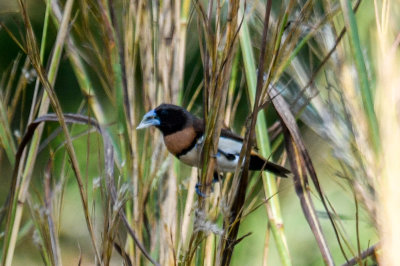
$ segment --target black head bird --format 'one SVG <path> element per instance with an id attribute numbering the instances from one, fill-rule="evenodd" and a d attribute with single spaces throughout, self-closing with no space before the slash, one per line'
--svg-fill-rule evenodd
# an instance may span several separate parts
<path id="1" fill-rule="evenodd" d="M 154 126 L 162 132 L 164 138 L 164 142 L 168 150 L 181 161 L 191 166 L 199 167 L 201 159 L 201 150 L 205 126 L 204 120 L 193 115 L 182 107 L 170 104 L 161 104 L 161 105 L 145 114 L 137 129 L 141 129 Z M 239 155 L 243 144 L 243 138 L 226 129 L 222 129 L 218 145 L 217 164 L 217 170 L 221 172 L 234 172 L 239 159 Z M 250 170 L 265 170 L 285 178 L 290 171 L 283 167 L 268 161 L 252 150 L 250 160 Z"/>

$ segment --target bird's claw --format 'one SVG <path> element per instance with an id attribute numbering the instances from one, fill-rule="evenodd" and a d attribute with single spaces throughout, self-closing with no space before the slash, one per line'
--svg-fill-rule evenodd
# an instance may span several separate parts
<path id="1" fill-rule="evenodd" d="M 206 198 L 210 196 L 206 194 L 202 192 L 201 191 L 200 189 L 203 185 L 201 183 L 197 183 L 195 186 L 195 190 L 197 194 L 201 197 Z M 211 186 L 211 192 L 213 192 L 213 189 L 212 185 L 206 185 L 206 187 L 209 186 Z M 213 181 L 212 183 L 214 183 Z"/>

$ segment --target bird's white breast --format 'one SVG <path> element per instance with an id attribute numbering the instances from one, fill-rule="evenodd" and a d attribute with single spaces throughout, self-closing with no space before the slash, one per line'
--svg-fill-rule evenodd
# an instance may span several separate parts
<path id="1" fill-rule="evenodd" d="M 218 171 L 227 172 L 234 172 L 239 158 L 239 154 L 242 147 L 242 142 L 224 137 L 220 137 L 218 146 L 218 150 L 223 152 L 218 152 L 216 155 L 217 163 L 217 167 Z M 203 143 L 203 136 L 197 142 L 194 148 L 189 151 L 185 154 L 180 156 L 179 159 L 186 164 L 191 166 L 200 167 L 201 157 L 201 150 Z M 235 157 L 227 159 L 226 154 L 230 154 Z"/>

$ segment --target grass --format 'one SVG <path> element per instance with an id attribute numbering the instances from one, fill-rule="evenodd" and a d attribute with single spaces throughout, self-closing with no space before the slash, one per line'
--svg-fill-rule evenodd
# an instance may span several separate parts
<path id="1" fill-rule="evenodd" d="M 18 54 L 7 54 L 8 47 L 2 47 L 0 90 L 0 164 L 11 187 L 2 187 L 4 206 L 1 211 L 1 259 L 3 265 L 22 264 L 18 257 L 26 251 L 46 265 L 77 264 L 176 265 L 242 265 L 247 262 L 259 265 L 319 265 L 324 264 L 395 265 L 399 237 L 397 203 L 399 143 L 398 96 L 398 4 L 394 1 L 287 1 L 285 5 L 271 1 L 181 1 L 173 2 L 109 0 L 31 2 L 20 0 L 17 7 L 0 14 L 0 37 L 11 43 Z M 190 169 L 169 155 L 157 130 L 135 131 L 142 115 L 163 102 L 178 104 L 205 118 L 206 130 L 202 169 Z M 243 164 L 211 188 L 219 135 L 223 127 L 231 128 L 245 136 L 240 159 Z M 248 172 L 250 147 L 256 145 L 263 156 L 291 168 L 293 175 L 285 181 L 266 173 Z M 72 106 L 66 107 L 68 87 L 58 81 L 69 79 L 82 93 L 73 96 Z M 197 181 L 208 197 L 199 197 L 194 190 Z M 35 16 L 37 9 L 44 16 Z"/>

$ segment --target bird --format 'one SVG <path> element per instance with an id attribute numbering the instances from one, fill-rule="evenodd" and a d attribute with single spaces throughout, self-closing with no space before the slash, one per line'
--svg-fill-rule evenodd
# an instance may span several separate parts
<path id="1" fill-rule="evenodd" d="M 204 140 L 205 124 L 204 120 L 199 118 L 192 114 L 182 107 L 176 105 L 163 103 L 145 114 L 137 127 L 138 130 L 154 126 L 161 131 L 166 149 L 186 165 L 201 168 L 201 156 L 202 145 Z M 235 172 L 238 162 L 243 143 L 243 138 L 228 129 L 223 128 L 221 131 L 218 144 L 218 151 L 216 155 L 216 172 Z M 267 171 L 281 177 L 287 177 L 290 171 L 284 167 L 269 161 L 252 149 L 250 156 L 249 170 L 258 171 Z"/>

